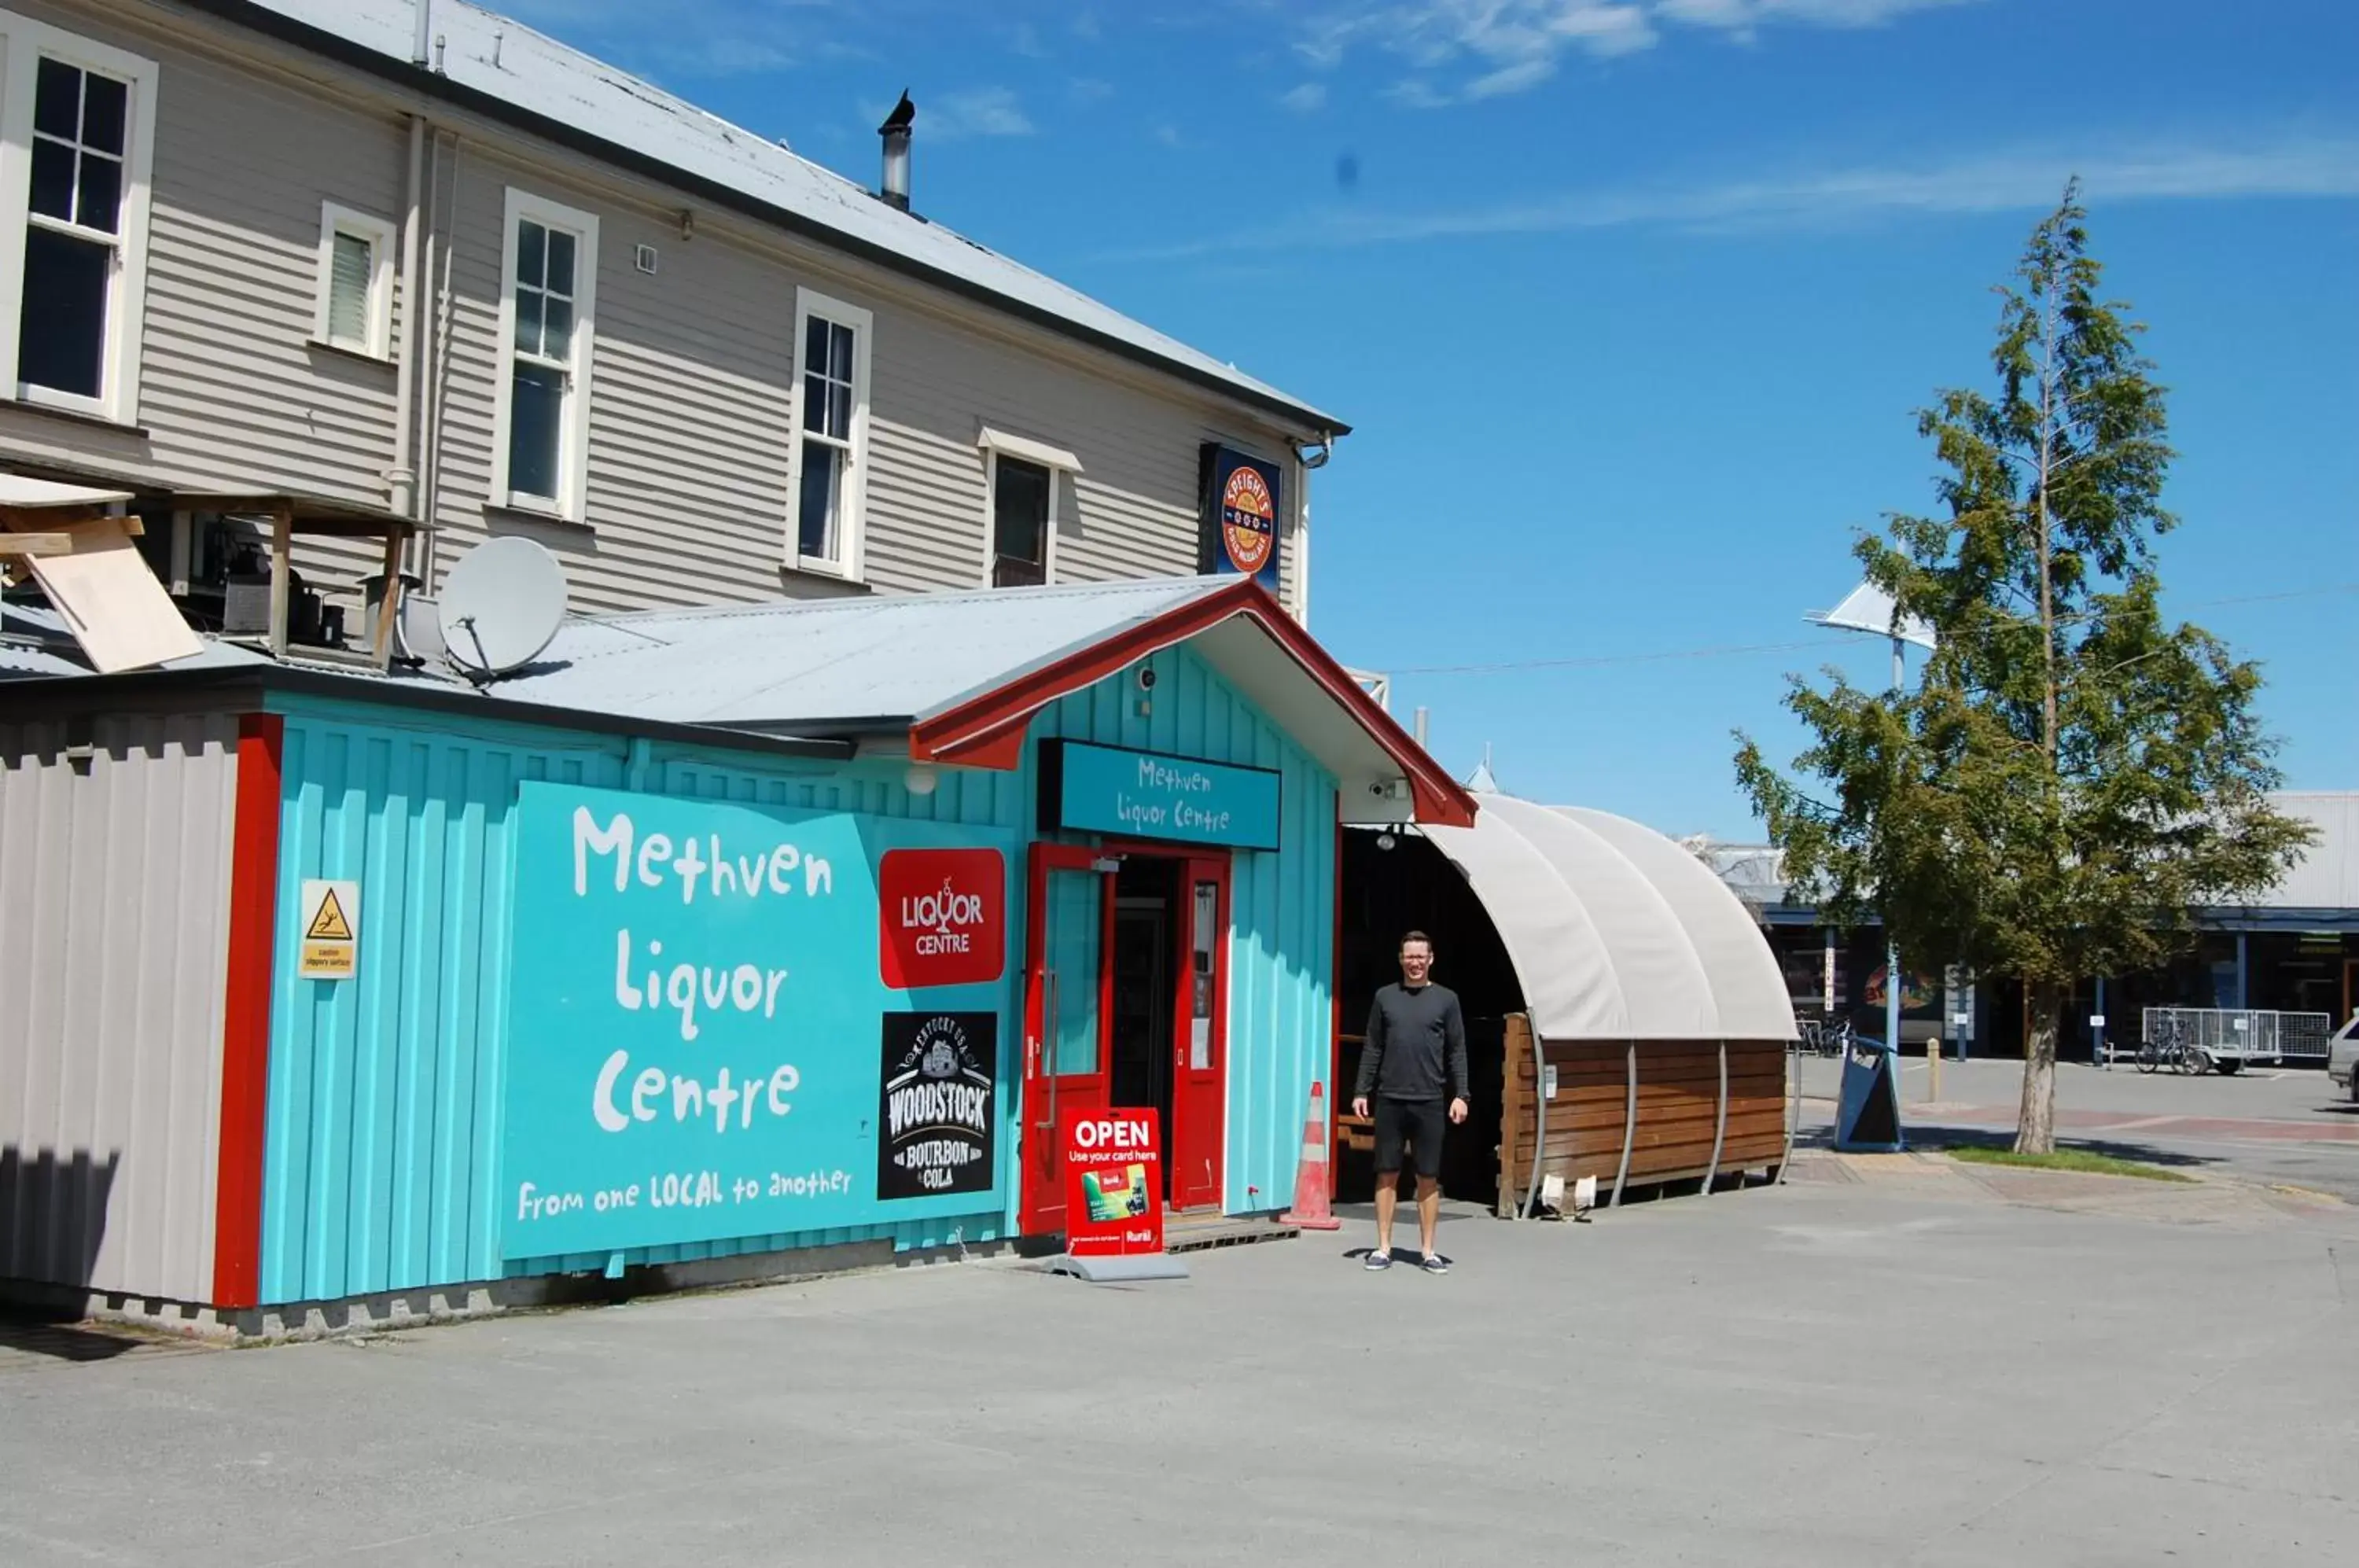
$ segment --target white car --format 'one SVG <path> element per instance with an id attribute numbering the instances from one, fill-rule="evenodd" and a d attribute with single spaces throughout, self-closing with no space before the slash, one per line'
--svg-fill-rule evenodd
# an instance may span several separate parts
<path id="1" fill-rule="evenodd" d="M 2330 1040 L 2327 1072 L 2332 1082 L 2350 1094 L 2355 1104 L 2359 1102 L 2359 1015 L 2355 1015 Z"/>

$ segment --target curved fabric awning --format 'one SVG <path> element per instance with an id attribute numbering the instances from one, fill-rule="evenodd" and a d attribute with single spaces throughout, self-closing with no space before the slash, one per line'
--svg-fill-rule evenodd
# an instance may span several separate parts
<path id="1" fill-rule="evenodd" d="M 1707 866 L 1669 838 L 1625 818 L 1580 808 L 1550 808 L 1500 794 L 1484 793 L 1472 828 L 1425 826 L 1424 834 L 1463 871 L 1497 930 L 1519 980 L 1536 1031 L 1545 1040 L 1791 1040 L 1797 1033 L 1784 979 L 1765 940 L 1740 902 Z"/>

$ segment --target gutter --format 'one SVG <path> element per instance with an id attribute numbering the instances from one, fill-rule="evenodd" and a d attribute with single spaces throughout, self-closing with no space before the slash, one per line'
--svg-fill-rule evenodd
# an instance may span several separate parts
<path id="1" fill-rule="evenodd" d="M 180 4 L 424 95 L 455 104 L 809 240 L 987 306 L 1004 314 L 1182 380 L 1295 425 L 1309 438 L 1327 442 L 1350 433 L 1351 428 L 1313 408 L 1229 382 L 1208 371 L 1177 361 L 852 235 L 575 127 L 564 125 L 409 62 L 399 60 L 247 0 L 182 0 Z"/>

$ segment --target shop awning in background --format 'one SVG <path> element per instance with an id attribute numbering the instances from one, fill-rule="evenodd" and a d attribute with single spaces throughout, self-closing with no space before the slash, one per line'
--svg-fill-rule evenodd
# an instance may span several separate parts
<path id="1" fill-rule="evenodd" d="M 1428 826 L 1421 831 L 1463 872 L 1496 928 L 1515 968 L 1536 1030 L 1545 1040 L 1785 1040 L 1797 1036 L 1792 1008 L 1774 954 L 1744 907 L 1707 866 L 1669 838 L 1629 820 L 1593 810 L 1546 807 L 1502 794 L 1480 793 L 1478 816 L 1471 828 Z"/>

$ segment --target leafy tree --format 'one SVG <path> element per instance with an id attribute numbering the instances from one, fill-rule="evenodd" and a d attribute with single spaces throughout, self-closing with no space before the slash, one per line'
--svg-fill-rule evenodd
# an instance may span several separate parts
<path id="1" fill-rule="evenodd" d="M 1740 732 L 1736 772 L 1799 886 L 1819 888 L 1830 918 L 1846 924 L 1878 911 L 1902 950 L 2024 982 L 2031 1017 L 2016 1149 L 2053 1150 L 2054 1062 L 2062 1005 L 2076 979 L 2153 968 L 2191 942 L 2193 907 L 2243 899 L 2271 885 L 2296 858 L 2310 831 L 2270 807 L 2276 745 L 2254 711 L 2262 676 L 2203 629 L 2164 618 L 2153 545 L 2177 520 L 2160 504 L 2168 463 L 2164 396 L 2119 305 L 2102 301 L 2075 182 L 2033 234 L 2010 286 L 2002 288 L 1994 393 L 1949 389 L 1918 417 L 1940 462 L 1940 516 L 1890 516 L 1885 537 L 1862 536 L 1854 553 L 1903 615 L 1930 622 L 1938 638 L 1917 689 L 1873 693 L 1830 671 L 1823 688 L 1792 677 L 1786 702 L 1815 736 L 1786 777 Z"/>

